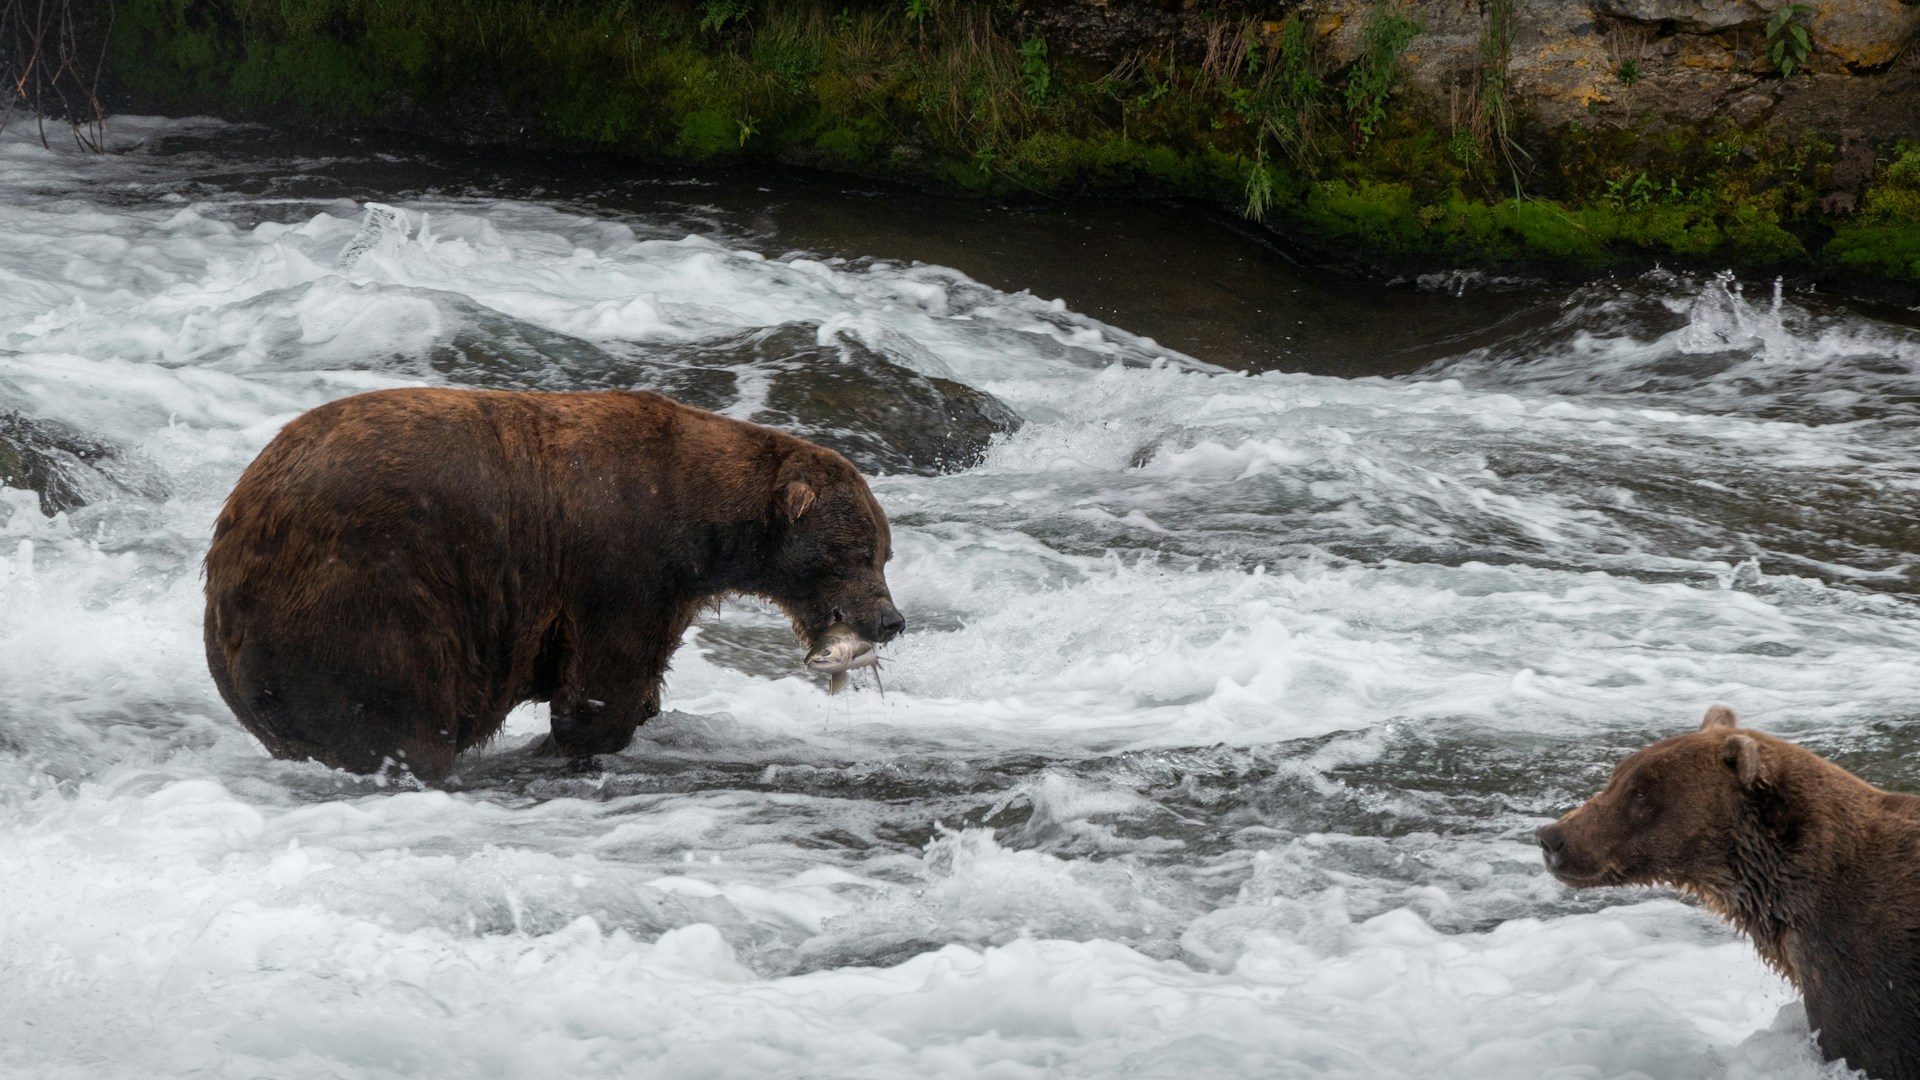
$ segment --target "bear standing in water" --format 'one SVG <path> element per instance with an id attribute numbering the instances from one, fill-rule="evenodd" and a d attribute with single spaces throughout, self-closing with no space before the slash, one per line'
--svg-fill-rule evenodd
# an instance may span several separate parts
<path id="1" fill-rule="evenodd" d="M 1548 867 L 1559 880 L 1573 887 L 1669 884 L 1695 896 L 1750 937 L 1766 961 L 1797 985 L 1824 1053 L 1881 1080 L 1920 1080 L 1920 797 L 1882 791 L 1797 745 L 1738 727 L 1734 711 L 1715 705 L 1695 733 L 1672 737 L 1636 752 L 1618 765 L 1604 791 L 1536 834 Z"/>
<path id="2" fill-rule="evenodd" d="M 206 562 L 205 643 L 214 683 L 242 723 L 275 754 L 369 773 L 392 762 L 429 781 L 445 777 L 459 751 L 489 740 L 521 701 L 550 701 L 553 721 L 546 752 L 578 757 L 624 749 L 638 725 L 658 713 L 662 678 L 680 638 L 702 605 L 734 592 L 760 595 L 781 607 L 811 644 L 836 621 L 879 643 L 905 628 L 883 577 L 891 546 L 887 518 L 856 469 L 842 455 L 784 434 L 637 392 L 533 393 L 408 389 L 361 394 L 318 407 L 291 422 L 245 471 L 219 516 Z"/>

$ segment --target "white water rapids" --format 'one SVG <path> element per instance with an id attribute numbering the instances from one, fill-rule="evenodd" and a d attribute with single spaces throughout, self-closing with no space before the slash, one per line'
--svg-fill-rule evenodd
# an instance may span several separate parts
<path id="1" fill-rule="evenodd" d="M 107 156 L 44 149 L 18 127 L 0 136 L 0 412 L 111 451 L 73 464 L 87 504 L 47 517 L 33 492 L 0 488 L 0 1074 L 23 1077 L 710 1077 L 1811 1078 L 1823 1072 L 1791 990 L 1719 922 L 1665 893 L 1567 891 L 1543 874 L 1530 831 L 1596 789 L 1625 751 L 1688 727 L 1716 700 L 1883 783 L 1912 787 L 1920 663 L 1911 524 L 1920 505 L 1920 333 L 1755 284 L 1657 273 L 1541 297 L 1529 326 L 1392 380 L 1259 372 L 1258 357 L 1184 356 L 1029 293 L 1000 291 L 938 266 L 794 252 L 742 225 L 480 190 L 290 195 L 279 181 L 324 163 L 159 150 L 165 137 L 240 138 L 203 122 L 120 120 Z M 711 343 L 780 326 L 994 395 L 1024 421 L 961 472 L 874 478 L 894 525 L 893 593 L 914 629 L 887 650 L 885 688 L 826 697 L 777 615 L 733 603 L 690 633 L 668 680 L 665 715 L 585 775 L 522 755 L 545 716 L 523 709 L 447 790 L 421 790 L 270 759 L 221 705 L 202 660 L 200 562 L 218 505 L 253 454 L 302 409 L 376 386 L 485 383 L 487 356 L 516 358 L 524 385 L 626 385 Z M 750 410 L 758 375 L 740 368 L 736 409 Z"/>

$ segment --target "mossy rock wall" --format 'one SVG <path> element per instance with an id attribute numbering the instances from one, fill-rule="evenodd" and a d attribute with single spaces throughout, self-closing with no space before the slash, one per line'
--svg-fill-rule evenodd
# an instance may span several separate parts
<path id="1" fill-rule="evenodd" d="M 1920 217 L 1911 194 L 1920 157 L 1920 7 L 1897 0 L 1849 0 L 1806 8 L 1760 0 L 1675 0 L 1194 3 L 1183 0 L 682 0 L 118 0 L 109 65 L 134 105 L 405 128 L 455 140 L 611 149 L 658 162 L 787 162 L 1018 198 L 1100 193 L 1184 195 L 1227 203 L 1278 228 L 1366 258 L 1590 266 L 1651 257 L 1920 282 Z"/>

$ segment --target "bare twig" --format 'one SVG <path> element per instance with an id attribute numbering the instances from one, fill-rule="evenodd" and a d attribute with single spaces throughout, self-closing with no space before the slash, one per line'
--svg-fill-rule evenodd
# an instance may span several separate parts
<path id="1" fill-rule="evenodd" d="M 46 119 L 66 120 L 79 147 L 96 152 L 104 147 L 105 107 L 100 97 L 100 85 L 113 18 L 113 5 L 93 0 L 0 0 L 0 131 L 20 112 L 33 113 L 40 141 L 47 146 Z"/>

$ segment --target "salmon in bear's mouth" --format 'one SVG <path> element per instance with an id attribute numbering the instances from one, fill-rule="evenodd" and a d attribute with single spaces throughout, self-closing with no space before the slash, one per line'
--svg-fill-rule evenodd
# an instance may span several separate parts
<path id="1" fill-rule="evenodd" d="M 867 640 L 845 623 L 837 622 L 828 627 L 820 636 L 814 647 L 807 655 L 805 662 L 810 669 L 831 673 L 843 672 L 873 665 L 879 661 L 873 642 Z"/>
<path id="2" fill-rule="evenodd" d="M 875 644 L 839 618 L 840 612 L 834 611 L 835 620 L 817 636 L 804 661 L 808 669 L 830 675 L 828 694 L 838 693 L 850 683 L 850 671 L 868 667 L 877 669 L 880 658 Z"/>

